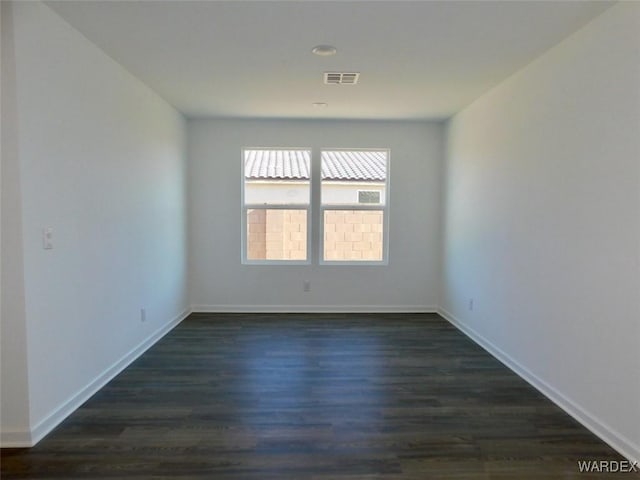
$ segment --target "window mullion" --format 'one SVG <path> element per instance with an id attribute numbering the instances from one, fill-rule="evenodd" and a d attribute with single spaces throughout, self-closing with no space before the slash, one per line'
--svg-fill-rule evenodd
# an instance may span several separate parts
<path id="1" fill-rule="evenodd" d="M 322 256 L 321 247 L 323 243 L 322 238 L 323 234 L 321 206 L 321 150 L 317 148 L 313 148 L 311 162 L 311 216 L 308 228 L 309 233 L 310 257 L 313 264 L 318 264 Z"/>

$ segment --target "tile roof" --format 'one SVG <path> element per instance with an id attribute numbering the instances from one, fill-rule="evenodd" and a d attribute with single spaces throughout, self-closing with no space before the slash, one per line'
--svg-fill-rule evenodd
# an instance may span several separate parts
<path id="1" fill-rule="evenodd" d="M 387 153 L 383 151 L 322 151 L 322 180 L 373 181 L 386 181 L 386 165 Z M 285 180 L 308 179 L 310 175 L 310 152 L 306 150 L 245 150 L 245 179 L 278 179 Z"/>
<path id="2" fill-rule="evenodd" d="M 387 153 L 383 151 L 324 151 L 322 154 L 322 180 L 349 180 L 372 181 L 385 181 L 386 177 L 386 163 Z"/>
<path id="3" fill-rule="evenodd" d="M 245 150 L 245 177 L 248 179 L 308 179 L 310 175 L 310 152 L 306 150 Z"/>

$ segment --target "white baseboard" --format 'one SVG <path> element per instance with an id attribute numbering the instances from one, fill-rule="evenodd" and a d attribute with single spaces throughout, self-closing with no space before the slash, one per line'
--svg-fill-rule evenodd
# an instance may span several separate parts
<path id="1" fill-rule="evenodd" d="M 1 431 L 0 436 L 0 447 L 5 448 L 13 448 L 32 447 L 105 385 L 189 315 L 192 311 L 186 310 L 159 328 L 99 375 L 82 389 L 28 431 Z"/>
<path id="2" fill-rule="evenodd" d="M 0 448 L 25 448 L 32 447 L 35 443 L 31 439 L 31 432 L 27 430 L 3 430 L 0 434 Z"/>
<path id="3" fill-rule="evenodd" d="M 436 313 L 438 310 L 436 306 L 424 305 L 230 305 L 192 305 L 191 309 L 193 313 Z"/>
<path id="4" fill-rule="evenodd" d="M 640 464 L 640 447 L 599 420 L 574 401 L 570 399 L 532 372 L 490 341 L 470 327 L 459 320 L 453 314 L 442 308 L 438 308 L 438 313 L 455 327 L 544 395 L 555 404 L 631 462 L 636 461 Z"/>

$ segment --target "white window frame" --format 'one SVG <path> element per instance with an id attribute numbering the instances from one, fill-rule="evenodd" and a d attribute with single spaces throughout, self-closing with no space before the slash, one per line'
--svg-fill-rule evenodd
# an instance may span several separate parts
<path id="1" fill-rule="evenodd" d="M 313 149 L 306 147 L 244 147 L 241 151 L 241 263 L 244 265 L 311 265 L 313 256 L 312 231 L 313 165 Z M 309 200 L 308 204 L 245 204 L 245 186 L 246 182 L 245 173 L 245 152 L 250 150 L 299 150 L 308 151 L 311 159 L 309 169 L 310 173 L 309 184 Z M 247 253 L 248 246 L 247 237 L 247 219 L 248 211 L 253 209 L 270 210 L 306 210 L 306 215 L 307 225 L 306 252 L 307 256 L 306 260 L 291 260 L 281 259 L 277 260 L 261 259 L 249 259 Z"/>
<path id="2" fill-rule="evenodd" d="M 385 266 L 389 264 L 389 228 L 390 174 L 391 152 L 389 148 L 322 148 L 318 153 L 318 159 L 321 163 L 322 152 L 327 151 L 367 151 L 386 152 L 387 157 L 385 186 L 384 193 L 384 204 L 349 204 L 325 205 L 322 203 L 321 194 L 317 196 L 319 199 L 319 229 L 318 253 L 319 265 L 368 266 Z M 324 225 L 325 211 L 329 211 L 340 210 L 368 210 L 383 211 L 383 241 L 382 254 L 383 258 L 380 260 L 324 260 Z M 322 178 L 318 178 L 318 183 L 320 191 L 322 186 Z"/>

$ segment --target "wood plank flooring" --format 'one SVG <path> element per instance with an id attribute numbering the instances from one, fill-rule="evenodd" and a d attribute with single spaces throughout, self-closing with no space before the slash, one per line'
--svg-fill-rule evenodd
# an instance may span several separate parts
<path id="1" fill-rule="evenodd" d="M 3 479 L 191 479 L 270 480 L 305 479 L 312 480 L 537 479 L 606 478 L 606 474 L 580 474 L 577 460 L 623 460 L 615 452 L 436 314 L 193 314 L 87 402 L 33 449 L 3 449 L 1 475 Z M 618 474 L 614 478 L 636 478 L 640 475 Z"/>

